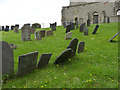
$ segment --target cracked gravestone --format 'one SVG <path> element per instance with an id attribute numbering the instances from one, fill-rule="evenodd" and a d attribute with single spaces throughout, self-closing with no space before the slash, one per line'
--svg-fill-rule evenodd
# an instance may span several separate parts
<path id="1" fill-rule="evenodd" d="M 36 69 L 37 61 L 38 55 L 38 51 L 34 52 L 33 52 L 19 56 L 18 66 L 17 75 L 17 76 L 21 76 L 27 74 L 31 72 L 35 69 Z"/>

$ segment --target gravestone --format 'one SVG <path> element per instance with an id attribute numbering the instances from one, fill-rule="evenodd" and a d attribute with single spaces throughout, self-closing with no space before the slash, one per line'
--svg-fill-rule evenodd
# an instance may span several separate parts
<path id="1" fill-rule="evenodd" d="M 42 38 L 41 36 L 40 38 L 39 31 L 35 31 L 35 40 L 41 40 Z"/>
<path id="2" fill-rule="evenodd" d="M 19 28 L 20 27 L 16 26 L 15 25 L 14 30 L 16 33 L 19 33 Z"/>
<path id="3" fill-rule="evenodd" d="M 64 21 L 63 24 L 64 28 L 66 28 L 66 23 Z"/>
<path id="4" fill-rule="evenodd" d="M 73 50 L 72 54 L 70 55 L 74 56 L 75 55 L 78 42 L 78 39 L 77 38 L 73 38 L 67 48 L 67 49 L 70 48 Z"/>
<path id="5" fill-rule="evenodd" d="M 52 54 L 51 53 L 49 54 L 42 54 L 40 58 L 38 63 L 37 68 L 41 68 L 45 66 L 49 63 L 50 57 L 51 59 Z"/>
<path id="6" fill-rule="evenodd" d="M 12 24 L 11 29 L 12 30 L 14 30 L 15 25 L 14 27 Z"/>
<path id="7" fill-rule="evenodd" d="M 88 18 L 87 22 L 87 26 L 90 26 L 90 20 Z"/>
<path id="8" fill-rule="evenodd" d="M 16 26 L 19 30 L 19 24 L 15 24 L 15 28 Z"/>
<path id="9" fill-rule="evenodd" d="M 57 26 L 57 22 L 55 22 L 55 26 Z"/>
<path id="10" fill-rule="evenodd" d="M 1 41 L 0 43 L 0 47 L 2 47 L 2 58 L 1 56 L 2 60 L 2 73 L 3 75 L 10 74 L 14 73 L 14 62 L 13 49 L 11 48 L 10 47 L 8 43 L 4 41 Z"/>
<path id="11" fill-rule="evenodd" d="M 66 29 L 66 33 L 70 32 L 71 25 L 67 25 Z"/>
<path id="12" fill-rule="evenodd" d="M 84 35 L 88 35 L 88 28 L 86 26 L 84 29 Z"/>
<path id="13" fill-rule="evenodd" d="M 79 43 L 78 48 L 78 53 L 84 52 L 84 50 L 85 42 L 83 41 Z"/>
<path id="14" fill-rule="evenodd" d="M 51 29 L 54 31 L 56 31 L 56 23 L 52 23 L 54 24 L 50 24 Z"/>
<path id="15" fill-rule="evenodd" d="M 24 24 L 24 25 L 21 30 L 21 40 L 24 41 L 31 40 L 30 28 L 30 24 Z"/>
<path id="16" fill-rule="evenodd" d="M 9 31 L 9 26 L 6 26 L 5 31 Z"/>
<path id="17" fill-rule="evenodd" d="M 30 53 L 23 55 L 19 56 L 18 66 L 17 75 L 17 76 L 21 76 L 29 73 L 35 69 L 37 64 L 38 52 L 38 51 Z"/>
<path id="18" fill-rule="evenodd" d="M 69 48 L 67 49 L 63 52 L 61 52 L 63 53 L 59 55 L 56 59 L 54 63 L 54 64 L 58 64 L 66 62 L 67 60 L 71 58 L 72 50 L 73 49 Z"/>
<path id="19" fill-rule="evenodd" d="M 47 31 L 46 32 L 47 37 L 48 36 L 53 35 L 53 31 L 51 30 Z"/>
<path id="20" fill-rule="evenodd" d="M 76 23 L 76 29 L 79 27 L 78 20 Z"/>
<path id="21" fill-rule="evenodd" d="M 45 37 L 45 30 L 40 30 L 39 33 L 40 37 Z"/>
<path id="22" fill-rule="evenodd" d="M 32 28 L 41 28 L 41 25 L 38 23 L 34 23 L 33 25 L 32 23 Z"/>
<path id="23" fill-rule="evenodd" d="M 119 34 L 119 32 L 113 36 L 109 41 L 112 42 L 115 37 Z"/>
<path id="24" fill-rule="evenodd" d="M 30 34 L 34 34 L 35 32 L 35 28 L 30 28 Z"/>
<path id="25" fill-rule="evenodd" d="M 95 27 L 93 33 L 91 34 L 96 34 L 97 31 L 99 27 L 99 25 L 95 25 L 97 26 Z"/>
<path id="26" fill-rule="evenodd" d="M 80 32 L 84 32 L 83 31 L 85 27 L 85 23 L 83 23 L 80 27 Z"/>
<path id="27" fill-rule="evenodd" d="M 72 33 L 73 32 L 68 32 L 65 36 L 65 41 L 67 39 L 71 39 Z"/>
<path id="28" fill-rule="evenodd" d="M 75 25 L 76 24 L 72 23 L 70 25 L 70 30 L 74 30 L 75 29 Z"/>
<path id="29" fill-rule="evenodd" d="M 5 30 L 3 25 L 2 27 L 2 31 L 4 31 Z"/>

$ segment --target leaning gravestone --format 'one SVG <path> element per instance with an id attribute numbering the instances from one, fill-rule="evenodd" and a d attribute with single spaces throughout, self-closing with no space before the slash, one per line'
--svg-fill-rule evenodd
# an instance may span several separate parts
<path id="1" fill-rule="evenodd" d="M 93 33 L 91 34 L 96 34 L 97 31 L 99 27 L 99 25 L 95 25 L 97 26 L 95 27 Z"/>
<path id="2" fill-rule="evenodd" d="M 3 75 L 10 74 L 14 73 L 14 62 L 13 49 L 11 48 L 10 47 L 8 43 L 4 41 L 1 41 L 0 43 L 0 47 L 2 47 L 2 58 L 1 56 L 2 60 L 2 73 Z"/>
<path id="3" fill-rule="evenodd" d="M 80 32 L 84 32 L 83 31 L 85 27 L 85 23 L 83 23 L 80 27 Z"/>
<path id="4" fill-rule="evenodd" d="M 50 30 L 46 32 L 47 37 L 48 36 L 53 35 L 53 31 L 51 30 Z"/>
<path id="5" fill-rule="evenodd" d="M 41 68 L 45 66 L 49 63 L 50 57 L 51 59 L 52 54 L 51 53 L 49 54 L 42 54 L 40 58 L 38 63 L 37 68 Z"/>
<path id="6" fill-rule="evenodd" d="M 35 40 L 41 40 L 42 38 L 41 36 L 40 38 L 39 31 L 35 31 Z"/>
<path id="7" fill-rule="evenodd" d="M 87 26 L 90 26 L 90 20 L 88 18 L 87 22 Z"/>
<path id="8" fill-rule="evenodd" d="M 86 26 L 84 29 L 84 35 L 88 35 L 88 28 Z"/>
<path id="9" fill-rule="evenodd" d="M 56 31 L 56 23 L 52 23 L 54 24 L 50 24 L 51 29 L 54 31 Z"/>
<path id="10" fill-rule="evenodd" d="M 70 55 L 74 56 L 75 55 L 78 42 L 78 39 L 77 38 L 73 38 L 67 48 L 67 49 L 70 48 L 73 50 L 72 54 Z"/>
<path id="11" fill-rule="evenodd" d="M 40 30 L 39 33 L 40 37 L 45 37 L 45 30 Z"/>
<path id="12" fill-rule="evenodd" d="M 23 55 L 19 56 L 18 66 L 17 75 L 17 76 L 21 76 L 29 73 L 35 69 L 37 64 L 38 52 L 38 51 L 30 53 Z"/>
<path id="13" fill-rule="evenodd" d="M 71 25 L 67 25 L 66 29 L 66 33 L 70 32 Z"/>
<path id="14" fill-rule="evenodd" d="M 31 40 L 30 28 L 30 24 L 24 24 L 23 28 L 22 26 L 21 36 L 21 40 L 24 41 Z"/>
<path id="15" fill-rule="evenodd" d="M 73 32 L 68 32 L 65 36 L 65 41 L 67 39 L 71 39 L 72 33 Z"/>
<path id="16" fill-rule="evenodd" d="M 72 50 L 73 49 L 69 48 L 67 49 L 63 52 L 61 52 L 63 53 L 59 55 L 56 59 L 54 63 L 55 64 L 59 64 L 64 62 L 71 58 Z"/>
<path id="17" fill-rule="evenodd" d="M 84 52 L 84 48 L 85 42 L 83 41 L 79 43 L 78 48 L 78 53 Z"/>
<path id="18" fill-rule="evenodd" d="M 119 32 L 113 36 L 109 41 L 112 42 L 115 37 L 119 34 Z"/>

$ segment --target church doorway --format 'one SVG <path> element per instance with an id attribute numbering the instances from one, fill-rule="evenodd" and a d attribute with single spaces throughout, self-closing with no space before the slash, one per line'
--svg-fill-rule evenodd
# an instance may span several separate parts
<path id="1" fill-rule="evenodd" d="M 97 24 L 98 22 L 98 18 L 99 16 L 97 12 L 94 12 L 93 17 L 93 24 Z"/>

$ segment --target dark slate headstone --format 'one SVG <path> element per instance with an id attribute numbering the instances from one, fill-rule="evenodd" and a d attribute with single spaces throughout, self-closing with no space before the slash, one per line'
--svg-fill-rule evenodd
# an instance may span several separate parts
<path id="1" fill-rule="evenodd" d="M 84 52 L 84 50 L 85 42 L 83 41 L 79 43 L 78 48 L 78 53 Z"/>
<path id="2" fill-rule="evenodd" d="M 49 54 L 42 54 L 40 58 L 38 63 L 37 68 L 41 68 L 45 66 L 49 63 L 50 57 L 51 59 L 52 54 L 51 53 Z"/>
<path id="3" fill-rule="evenodd" d="M 87 26 L 90 26 L 90 20 L 88 18 L 87 22 Z"/>
<path id="4" fill-rule="evenodd" d="M 45 30 L 40 30 L 39 33 L 40 37 L 45 37 Z"/>
<path id="5" fill-rule="evenodd" d="M 9 31 L 9 26 L 6 26 L 5 31 Z"/>
<path id="6" fill-rule="evenodd" d="M 119 34 L 119 32 L 113 36 L 109 41 L 112 42 L 115 37 Z"/>
<path id="7" fill-rule="evenodd" d="M 77 38 L 73 38 L 67 48 L 67 49 L 70 48 L 73 50 L 72 55 L 73 57 L 75 55 L 78 42 L 78 39 Z"/>
<path id="8" fill-rule="evenodd" d="M 14 27 L 12 24 L 11 29 L 12 30 L 14 30 L 15 25 Z"/>
<path id="9" fill-rule="evenodd" d="M 71 25 L 70 30 L 74 30 L 75 29 L 75 25 L 76 24 L 72 23 L 71 22 L 70 27 Z"/>
<path id="10" fill-rule="evenodd" d="M 14 73 L 14 62 L 13 49 L 9 47 L 11 46 L 7 43 L 8 42 L 3 41 L 0 42 L 0 47 L 2 47 L 2 58 L 1 56 L 2 60 L 2 74 L 4 75 Z"/>
<path id="11" fill-rule="evenodd" d="M 63 52 L 61 52 L 63 53 L 59 55 L 56 59 L 54 63 L 55 64 L 59 64 L 65 62 L 69 59 L 71 58 L 72 50 L 70 47 L 69 49 L 67 49 Z"/>
<path id="12" fill-rule="evenodd" d="M 86 26 L 84 29 L 84 35 L 88 35 L 88 28 Z"/>
<path id="13" fill-rule="evenodd" d="M 99 25 L 95 25 L 97 26 L 95 27 L 93 33 L 91 34 L 96 34 L 97 31 L 99 27 Z"/>
<path id="14" fill-rule="evenodd" d="M 53 31 L 51 30 L 50 30 L 46 32 L 47 37 L 48 36 L 53 35 Z"/>
<path id="15" fill-rule="evenodd" d="M 84 32 L 83 31 L 85 27 L 85 23 L 83 23 L 80 27 L 80 32 Z"/>
<path id="16" fill-rule="evenodd" d="M 4 26 L 2 26 L 2 31 L 4 31 Z"/>
<path id="17" fill-rule="evenodd" d="M 29 73 L 35 69 L 37 64 L 38 52 L 38 51 L 30 53 L 23 55 L 19 56 L 19 58 L 18 67 L 17 76 L 21 76 Z"/>
<path id="18" fill-rule="evenodd" d="M 51 29 L 54 31 L 56 31 L 56 23 L 52 23 L 54 24 L 50 24 Z"/>
<path id="19" fill-rule="evenodd" d="M 67 25 L 66 29 L 66 33 L 70 32 L 71 25 Z"/>
<path id="20" fill-rule="evenodd" d="M 64 28 L 66 28 L 66 23 L 64 21 L 63 24 Z"/>

